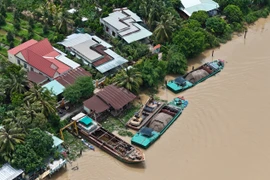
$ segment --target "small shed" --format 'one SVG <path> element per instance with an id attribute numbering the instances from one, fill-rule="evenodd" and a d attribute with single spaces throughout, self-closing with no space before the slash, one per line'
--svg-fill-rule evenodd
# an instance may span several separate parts
<path id="1" fill-rule="evenodd" d="M 116 116 L 120 114 L 124 109 L 128 107 L 128 106 L 136 97 L 134 94 L 124 88 L 119 88 L 113 85 L 109 85 L 99 91 L 92 97 L 84 102 L 84 110 L 89 114 L 95 115 L 95 119 L 101 115 L 102 113 L 109 112 L 114 116 Z"/>

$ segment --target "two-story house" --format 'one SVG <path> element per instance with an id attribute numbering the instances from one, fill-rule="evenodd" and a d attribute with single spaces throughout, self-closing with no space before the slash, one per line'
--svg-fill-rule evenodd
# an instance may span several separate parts
<path id="1" fill-rule="evenodd" d="M 119 37 L 126 41 L 127 43 L 131 43 L 140 40 L 142 40 L 152 35 L 152 32 L 149 31 L 141 25 L 140 24 L 142 21 L 142 19 L 134 13 L 127 8 L 125 7 L 126 8 L 122 8 L 114 9 L 112 14 L 111 12 L 108 17 L 100 18 L 100 22 L 104 27 L 105 32 L 113 37 Z"/>

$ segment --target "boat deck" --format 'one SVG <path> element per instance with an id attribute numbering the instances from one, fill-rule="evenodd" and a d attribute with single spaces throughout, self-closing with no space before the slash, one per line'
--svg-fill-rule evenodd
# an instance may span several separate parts
<path id="1" fill-rule="evenodd" d="M 142 117 L 143 119 L 140 125 L 136 126 L 132 125 L 131 122 L 131 121 L 134 116 L 126 123 L 126 126 L 134 130 L 138 130 L 142 128 L 157 112 L 165 105 L 165 103 L 158 101 L 156 101 L 158 105 L 152 112 L 147 112 L 143 111 L 142 116 L 144 117 Z M 146 106 L 142 107 L 143 108 Z M 142 110 L 141 108 L 140 111 Z"/>

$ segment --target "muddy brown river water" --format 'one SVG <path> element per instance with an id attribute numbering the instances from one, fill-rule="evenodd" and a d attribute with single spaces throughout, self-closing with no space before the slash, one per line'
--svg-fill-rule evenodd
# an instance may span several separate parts
<path id="1" fill-rule="evenodd" d="M 243 35 L 237 36 L 231 41 L 215 50 L 213 59 L 223 59 L 227 62 L 223 71 L 215 76 L 192 88 L 182 93 L 190 103 L 179 118 L 159 140 L 146 151 L 146 160 L 144 164 L 132 166 L 124 164 L 100 150 L 84 152 L 82 157 L 68 166 L 66 172 L 59 173 L 51 179 L 65 180 L 159 180 L 270 180 L 270 174 L 270 70 L 270 18 L 261 19 L 254 25 L 249 28 L 245 41 Z M 211 54 L 212 50 L 205 52 L 200 56 L 190 61 L 189 70 L 193 66 L 197 67 L 204 62 L 212 60 Z M 159 96 L 164 99 L 172 100 L 176 95 L 169 91 L 160 89 Z M 75 171 L 70 169 L 78 164 L 79 170 Z M 173 78 L 168 76 L 167 79 Z"/>

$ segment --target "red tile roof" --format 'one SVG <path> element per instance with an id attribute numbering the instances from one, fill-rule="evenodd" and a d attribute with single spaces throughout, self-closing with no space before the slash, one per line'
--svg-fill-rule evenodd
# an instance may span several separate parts
<path id="1" fill-rule="evenodd" d="M 132 93 L 123 88 L 119 88 L 113 85 L 108 85 L 110 86 L 107 86 L 103 89 L 96 93 L 96 95 L 109 105 L 113 107 L 115 110 L 119 110 L 120 109 L 124 106 L 128 104 L 128 103 L 132 101 L 137 97 Z"/>
<path id="2" fill-rule="evenodd" d="M 50 43 L 46 37 L 45 39 L 44 39 L 33 45 L 27 48 L 27 49 L 32 51 L 41 56 L 45 56 L 45 55 L 50 53 L 54 51 L 55 51 Z"/>
<path id="3" fill-rule="evenodd" d="M 71 69 L 70 67 L 63 63 L 57 60 L 53 57 L 54 58 L 44 58 L 48 60 L 58 67 L 57 72 L 60 74 L 64 73 L 65 72 L 66 72 Z"/>
<path id="4" fill-rule="evenodd" d="M 98 96 L 94 95 L 94 96 L 83 102 L 84 106 L 90 110 L 92 110 L 97 113 L 99 113 L 103 112 L 108 109 L 109 109 L 109 107 L 105 102 L 101 100 Z"/>
<path id="5" fill-rule="evenodd" d="M 53 65 L 54 64 L 41 56 L 37 54 L 32 51 L 28 50 L 30 51 L 27 51 L 27 62 L 32 66 L 48 76 L 52 78 L 53 78 L 55 74 L 57 71 L 58 67 L 54 66 L 57 68 L 55 69 L 52 68 Z"/>
<path id="6" fill-rule="evenodd" d="M 91 76 L 91 74 L 83 69 L 84 68 L 79 67 L 78 68 L 71 70 L 67 73 L 65 73 L 65 74 L 58 77 L 56 79 L 59 83 L 66 87 L 74 83 L 77 78 L 83 76 Z"/>
<path id="7" fill-rule="evenodd" d="M 14 55 L 23 50 L 29 47 L 29 46 L 33 46 L 32 45 L 37 43 L 39 41 L 37 41 L 33 39 L 30 40 L 19 45 L 9 50 L 8 49 L 8 53 L 12 54 L 13 55 Z"/>
<path id="8" fill-rule="evenodd" d="M 56 73 L 61 74 L 66 72 L 70 70 L 72 68 L 54 58 L 60 54 L 55 50 L 54 49 L 48 40 L 49 39 L 44 39 L 38 42 L 34 40 L 30 40 L 26 42 L 26 46 L 22 44 L 24 48 L 20 47 L 22 45 L 20 45 L 15 48 L 19 47 L 21 48 L 16 49 L 16 53 L 21 52 L 27 62 L 32 66 L 43 73 L 52 78 L 54 78 L 54 77 Z M 11 51 L 15 53 L 15 50 Z"/>

